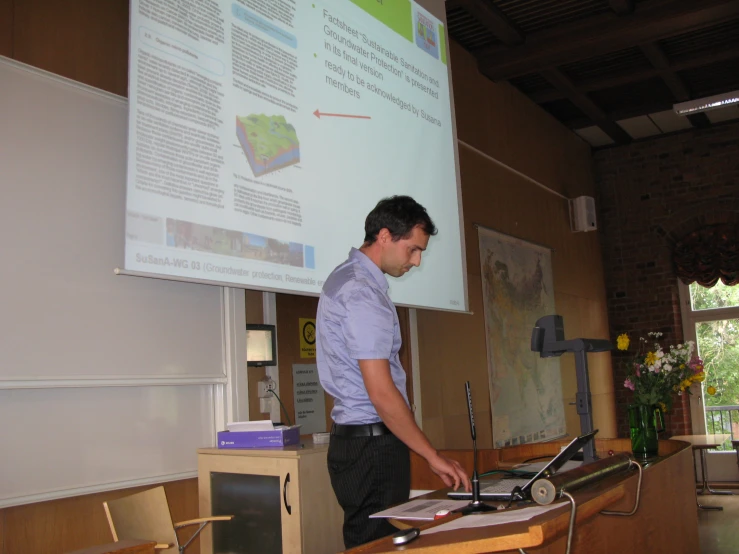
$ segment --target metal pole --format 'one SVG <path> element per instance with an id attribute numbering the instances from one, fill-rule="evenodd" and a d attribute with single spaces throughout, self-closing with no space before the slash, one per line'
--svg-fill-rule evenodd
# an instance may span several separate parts
<path id="1" fill-rule="evenodd" d="M 592 411 L 592 403 L 589 382 L 587 354 L 584 350 L 575 351 L 576 375 L 578 392 L 576 394 L 576 406 L 577 412 L 580 417 L 581 435 L 589 433 L 593 431 Z M 583 448 L 583 458 L 585 463 L 593 462 L 596 458 L 595 451 L 595 440 L 593 439 L 586 444 Z"/>

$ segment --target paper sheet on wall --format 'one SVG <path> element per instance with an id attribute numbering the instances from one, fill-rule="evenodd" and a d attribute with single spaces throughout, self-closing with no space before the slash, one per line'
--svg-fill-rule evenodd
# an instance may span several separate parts
<path id="1" fill-rule="evenodd" d="M 316 364 L 293 364 L 293 382 L 295 405 L 295 423 L 302 426 L 301 433 L 306 434 L 326 432 L 325 403 L 325 395 L 318 376 Z"/>

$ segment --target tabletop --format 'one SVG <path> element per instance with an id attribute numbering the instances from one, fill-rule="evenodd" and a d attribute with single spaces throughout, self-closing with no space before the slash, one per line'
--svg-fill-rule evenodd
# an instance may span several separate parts
<path id="1" fill-rule="evenodd" d="M 715 448 L 731 438 L 731 434 L 699 434 L 695 435 L 690 435 L 674 436 L 670 438 L 673 440 L 681 440 L 690 443 L 694 449 L 704 449 Z"/>

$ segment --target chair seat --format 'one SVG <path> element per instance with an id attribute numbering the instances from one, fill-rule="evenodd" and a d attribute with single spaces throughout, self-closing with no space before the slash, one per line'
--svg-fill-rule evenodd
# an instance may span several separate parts
<path id="1" fill-rule="evenodd" d="M 142 540 L 155 541 L 157 552 L 182 552 L 207 524 L 214 521 L 230 520 L 234 516 L 214 516 L 189 520 L 173 524 L 164 488 L 161 486 L 135 494 L 103 503 L 108 521 L 115 542 L 126 540 Z M 193 525 L 200 525 L 183 546 L 179 544 L 176 530 Z"/>

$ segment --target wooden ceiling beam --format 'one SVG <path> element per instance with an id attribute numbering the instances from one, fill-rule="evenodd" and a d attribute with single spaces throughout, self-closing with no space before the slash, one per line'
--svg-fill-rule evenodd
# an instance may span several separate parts
<path id="1" fill-rule="evenodd" d="M 542 76 L 565 95 L 576 106 L 596 125 L 602 129 L 612 140 L 618 144 L 626 144 L 631 142 L 632 138 L 626 131 L 613 121 L 609 119 L 605 113 L 586 95 L 576 90 L 572 83 L 562 73 L 555 69 L 550 69 L 542 72 Z"/>
<path id="2" fill-rule="evenodd" d="M 706 128 L 711 126 L 711 121 L 704 112 L 699 112 L 687 116 L 693 126 L 693 127 L 701 129 Z"/>
<path id="3" fill-rule="evenodd" d="M 619 15 L 626 15 L 631 13 L 635 10 L 635 5 L 633 0 L 609 0 L 609 5 L 612 11 Z"/>
<path id="4" fill-rule="evenodd" d="M 508 17 L 491 2 L 483 0 L 454 0 L 453 5 L 463 8 L 488 30 L 506 45 L 511 46 L 520 44 L 524 42 L 525 36 Z"/>
<path id="5" fill-rule="evenodd" d="M 668 87 L 673 95 L 676 101 L 681 102 L 689 100 L 691 96 L 682 78 L 673 70 L 667 57 L 660 46 L 655 43 L 648 43 L 640 46 L 641 50 L 649 60 L 652 65 L 659 73 L 661 78 Z M 687 117 L 693 127 L 700 128 L 710 127 L 711 123 L 709 118 L 703 113 L 687 115 Z"/>
<path id="6" fill-rule="evenodd" d="M 659 40 L 682 33 L 700 29 L 735 18 L 739 16 L 739 3 L 735 0 L 671 0 L 649 0 L 639 5 L 640 9 L 630 16 L 605 18 L 601 16 L 527 35 L 525 44 L 515 47 L 488 47 L 475 52 L 481 73 L 495 81 L 504 80 L 572 62 L 621 50 L 640 44 Z"/>
<path id="7" fill-rule="evenodd" d="M 690 94 L 687 87 L 684 82 L 674 71 L 670 65 L 669 61 L 660 46 L 655 43 L 647 43 L 640 46 L 640 48 L 652 65 L 658 72 L 660 76 L 672 93 L 676 101 L 682 102 L 690 99 Z"/>
<path id="8" fill-rule="evenodd" d="M 631 106 L 627 108 L 606 112 L 606 117 L 610 120 L 615 122 L 621 120 L 673 109 L 673 104 L 670 102 L 651 102 L 640 105 Z M 594 122 L 587 117 L 583 117 L 565 121 L 562 123 L 574 130 L 583 128 L 593 126 Z"/>
<path id="9" fill-rule="evenodd" d="M 641 116 L 672 109 L 670 104 L 651 104 L 607 113 L 607 117 L 611 118 L 615 121 Z M 593 121 L 587 117 L 582 117 L 563 122 L 569 129 L 576 130 L 590 127 L 595 125 Z M 706 128 L 712 125 L 705 113 L 697 113 L 687 116 L 694 128 Z"/>
<path id="10" fill-rule="evenodd" d="M 621 75 L 610 75 L 576 83 L 576 88 L 582 92 L 590 92 L 641 81 L 657 76 L 657 72 L 654 68 L 650 68 L 631 72 Z M 565 99 L 565 95 L 555 89 L 534 92 L 528 96 L 535 102 L 539 104 Z"/>
<path id="11" fill-rule="evenodd" d="M 648 68 L 617 75 L 602 77 L 576 83 L 577 89 L 583 92 L 591 92 L 597 90 L 601 90 L 646 80 L 661 75 L 656 68 Z M 739 45 L 729 48 L 723 48 L 719 51 L 711 51 L 683 57 L 676 61 L 672 62 L 670 66 L 673 72 L 676 72 L 739 58 Z M 530 98 L 537 103 L 545 103 L 565 98 L 563 94 L 554 89 L 529 94 Z"/>

